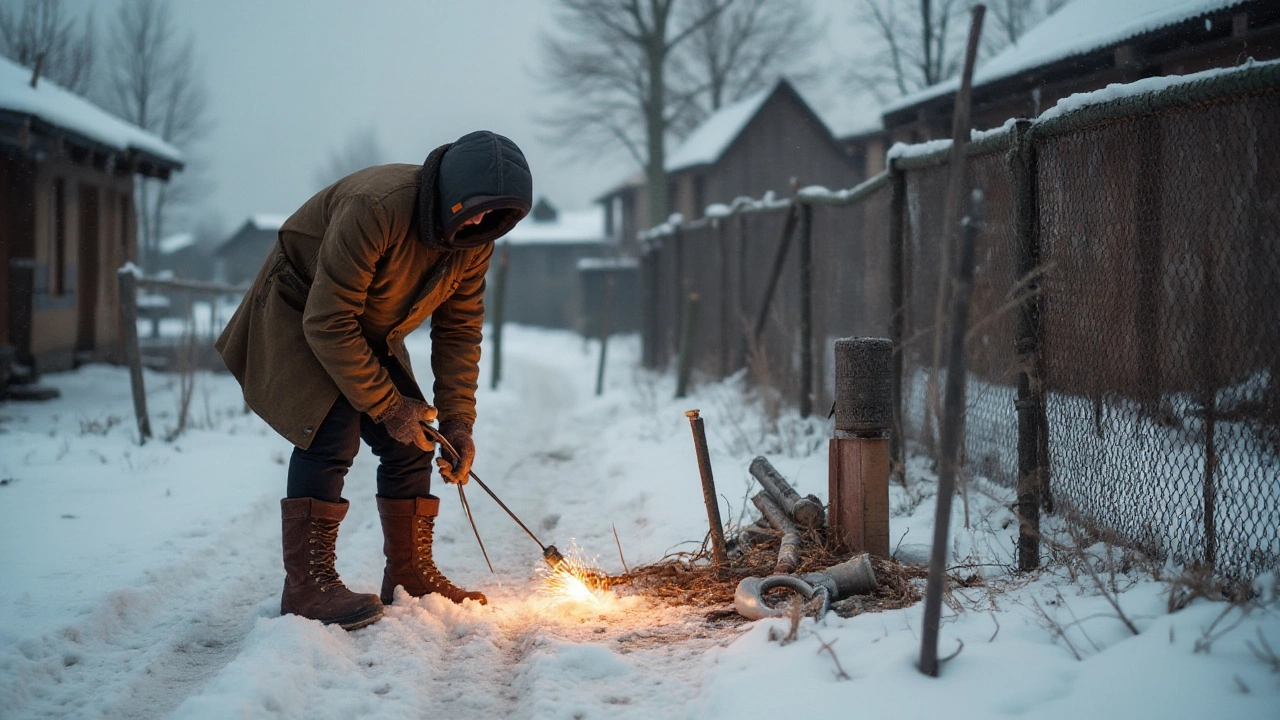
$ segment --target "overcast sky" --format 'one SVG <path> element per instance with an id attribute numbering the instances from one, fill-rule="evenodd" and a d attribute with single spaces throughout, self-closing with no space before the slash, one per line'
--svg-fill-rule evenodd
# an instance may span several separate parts
<path id="1" fill-rule="evenodd" d="M 571 148 L 547 144 L 534 119 L 552 106 L 533 77 L 540 61 L 539 33 L 555 24 L 554 0 L 380 0 L 373 2 L 326 0 L 174 0 L 176 23 L 193 34 L 209 92 L 213 131 L 197 150 L 212 182 L 207 203 L 228 231 L 253 212 L 290 213 L 315 191 L 315 173 L 353 132 L 372 126 L 389 161 L 420 163 L 431 149 L 474 129 L 489 129 L 512 137 L 525 151 L 534 173 L 535 193 L 564 208 L 583 208 L 608 185 L 637 170 L 622 154 L 602 162 L 583 162 Z M 818 10 L 841 26 L 847 25 L 851 0 L 817 0 Z M 94 3 L 100 30 L 112 19 L 114 3 Z M 830 61 L 839 39 L 819 38 L 821 58 Z M 831 105 L 830 92 L 823 92 L 814 104 Z"/>

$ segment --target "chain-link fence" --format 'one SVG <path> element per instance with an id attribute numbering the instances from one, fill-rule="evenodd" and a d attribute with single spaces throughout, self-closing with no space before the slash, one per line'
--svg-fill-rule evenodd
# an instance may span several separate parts
<path id="1" fill-rule="evenodd" d="M 1280 63 L 1264 63 L 1080 106 L 985 134 L 968 145 L 966 178 L 986 199 L 966 349 L 968 389 L 964 434 L 964 473 L 1018 488 L 1025 568 L 1039 561 L 1034 536 L 1040 507 L 1056 509 L 1092 532 L 1180 562 L 1209 564 L 1222 576 L 1240 580 L 1280 565 L 1280 159 Z M 801 190 L 793 200 L 741 200 L 717 217 L 648 232 L 642 268 L 645 363 L 660 368 L 685 351 L 697 375 L 718 379 L 745 367 L 752 380 L 797 403 L 803 413 L 825 413 L 833 396 L 833 339 L 860 334 L 895 339 L 896 459 L 910 447 L 931 454 L 939 422 L 932 389 L 942 387 L 934 330 L 942 272 L 949 148 L 945 144 L 896 149 L 889 171 L 848 191 Z"/>

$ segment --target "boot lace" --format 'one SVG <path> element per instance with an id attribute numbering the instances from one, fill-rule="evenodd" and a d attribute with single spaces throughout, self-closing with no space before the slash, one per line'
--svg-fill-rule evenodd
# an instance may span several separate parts
<path id="1" fill-rule="evenodd" d="M 344 586 L 335 568 L 336 556 L 336 541 L 338 533 L 338 523 L 322 521 L 312 518 L 311 523 L 311 531 L 308 543 L 312 546 L 309 550 L 308 574 L 319 587 L 322 592 Z"/>
<path id="2" fill-rule="evenodd" d="M 415 567 L 418 573 L 429 585 L 433 586 L 434 591 L 446 596 L 461 595 L 467 595 L 466 591 L 453 584 L 448 578 L 443 575 L 435 565 L 432 555 L 432 540 L 434 517 L 430 516 L 417 516 L 417 526 L 415 556 L 416 560 Z"/>

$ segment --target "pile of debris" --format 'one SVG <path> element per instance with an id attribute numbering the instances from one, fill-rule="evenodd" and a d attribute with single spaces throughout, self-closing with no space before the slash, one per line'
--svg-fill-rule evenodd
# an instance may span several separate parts
<path id="1" fill-rule="evenodd" d="M 724 539 L 721 528 L 713 526 L 699 551 L 674 553 L 653 564 L 631 569 L 629 579 L 633 591 L 665 602 L 709 608 L 708 620 L 751 619 L 784 613 L 783 604 L 797 593 L 821 613 L 828 607 L 842 617 L 910 606 L 922 599 L 919 588 L 928 572 L 924 567 L 905 566 L 892 559 L 852 553 L 828 532 L 824 503 L 813 495 L 801 497 L 764 456 L 755 458 L 749 470 L 764 489 L 752 498 L 762 517 Z M 717 546 L 725 547 L 723 557 L 716 557 Z"/>

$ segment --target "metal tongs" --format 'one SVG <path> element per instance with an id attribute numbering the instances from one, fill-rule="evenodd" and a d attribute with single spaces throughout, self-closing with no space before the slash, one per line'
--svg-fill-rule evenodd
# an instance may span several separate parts
<path id="1" fill-rule="evenodd" d="M 558 570 L 565 564 L 565 558 L 554 545 L 544 545 L 536 536 L 494 492 L 472 470 L 467 475 L 478 484 L 530 537 L 541 548 L 543 560 L 554 570 Z M 447 453 L 454 470 L 458 469 L 461 462 L 461 455 L 442 434 L 433 426 L 423 423 L 424 432 Z M 456 483 L 462 505 L 491 573 L 496 573 L 492 565 L 473 518 L 463 487 L 463 483 Z"/>

